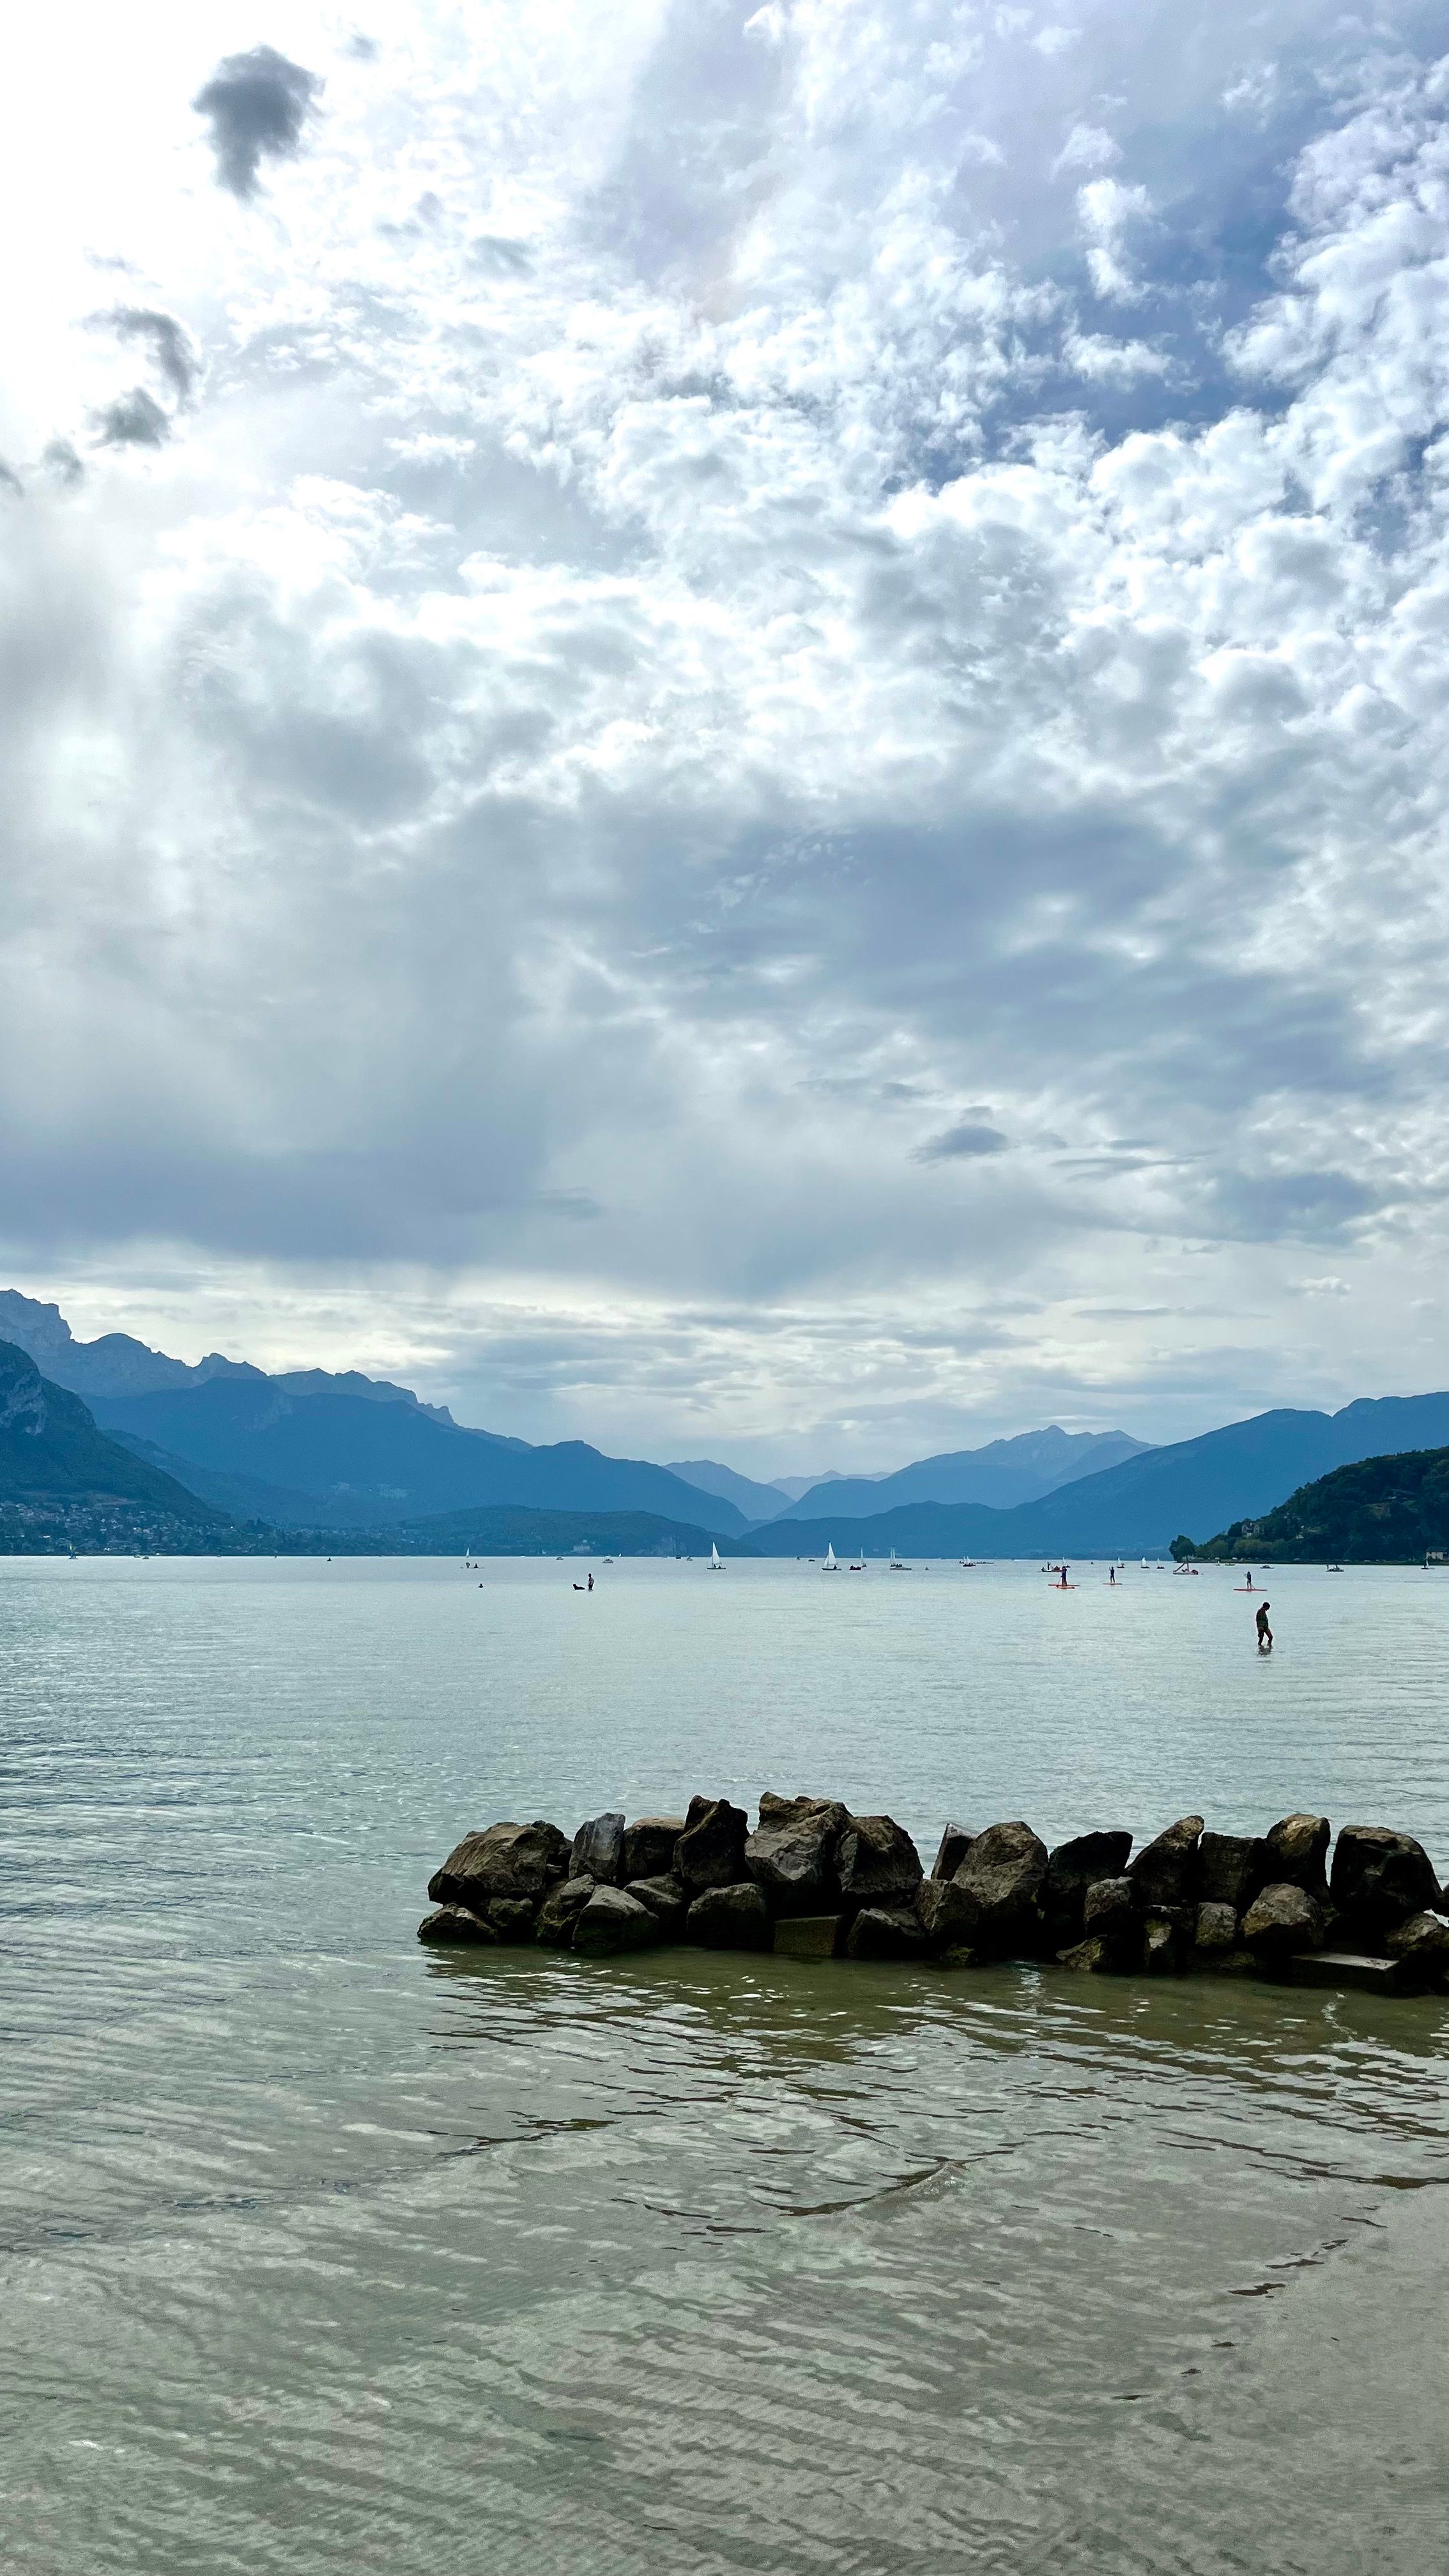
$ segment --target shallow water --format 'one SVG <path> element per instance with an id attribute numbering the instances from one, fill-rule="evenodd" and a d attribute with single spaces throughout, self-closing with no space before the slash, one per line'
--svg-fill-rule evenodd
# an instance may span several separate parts
<path id="1" fill-rule="evenodd" d="M 1259 1659 L 1233 1576 L 1145 1574 L 1055 1597 L 1029 1568 L 824 1578 L 812 1567 L 617 1566 L 585 1597 L 553 1563 L 225 1563 L 0 1561 L 6 1974 L 0 2100 L 7 2329 L 0 2354 L 0 2561 L 27 2576 L 528 2569 L 552 2576 L 837 2571 L 1423 2570 L 1446 2556 L 1449 2003 L 1116 1982 L 1019 1969 L 965 1975 L 671 1953 L 616 1964 L 424 1954 L 413 1939 L 428 1872 L 463 1827 L 495 1816 L 676 1809 L 693 1789 L 821 1788 L 896 1814 L 930 1846 L 945 1819 L 1025 1814 L 1046 1835 L 1119 1821 L 1145 1835 L 1188 1807 L 1243 1828 L 1298 1806 L 1410 1826 L 1449 1868 L 1449 1577 L 1273 1571 L 1274 1657 Z"/>

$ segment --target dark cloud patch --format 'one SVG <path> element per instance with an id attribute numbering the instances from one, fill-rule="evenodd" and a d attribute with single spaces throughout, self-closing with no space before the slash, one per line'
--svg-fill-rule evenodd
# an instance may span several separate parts
<path id="1" fill-rule="evenodd" d="M 127 305 L 91 317 L 91 327 L 111 331 L 122 343 L 143 345 L 149 353 L 163 381 L 179 406 L 188 403 L 200 376 L 200 360 L 196 347 L 182 324 L 169 312 Z"/>
<path id="2" fill-rule="evenodd" d="M 262 160 L 296 157 L 306 122 L 315 107 L 323 85 L 317 76 L 264 44 L 246 53 L 225 58 L 191 103 L 195 111 L 209 122 L 219 184 L 244 200 L 256 192 Z"/>
<path id="3" fill-rule="evenodd" d="M 918 1162 L 929 1163 L 994 1156 L 1006 1150 L 1008 1139 L 1001 1131 L 991 1126 L 963 1121 L 932 1138 L 918 1148 L 913 1158 Z"/>
<path id="4" fill-rule="evenodd" d="M 97 440 L 102 446 L 159 448 L 166 443 L 171 431 L 170 417 L 145 387 L 136 386 L 119 396 L 93 416 Z"/>
<path id="5" fill-rule="evenodd" d="M 57 437 L 49 441 L 42 453 L 42 466 L 49 477 L 64 487 L 73 489 L 85 480 L 85 467 L 73 444 L 68 439 Z"/>
<path id="6" fill-rule="evenodd" d="M 23 497 L 23 486 L 19 477 L 4 461 L 0 459 L 0 492 L 8 493 L 13 497 Z"/>

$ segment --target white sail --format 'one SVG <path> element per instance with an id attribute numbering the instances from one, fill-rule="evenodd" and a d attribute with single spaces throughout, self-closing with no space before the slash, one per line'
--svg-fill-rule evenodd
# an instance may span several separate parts
<path id="1" fill-rule="evenodd" d="M 722 1561 L 719 1556 L 716 1544 L 712 1542 L 710 1563 L 713 1570 L 722 1570 Z"/>
<path id="2" fill-rule="evenodd" d="M 828 1543 L 825 1564 L 826 1570 L 836 1570 L 837 1562 L 834 1554 L 833 1543 Z"/>

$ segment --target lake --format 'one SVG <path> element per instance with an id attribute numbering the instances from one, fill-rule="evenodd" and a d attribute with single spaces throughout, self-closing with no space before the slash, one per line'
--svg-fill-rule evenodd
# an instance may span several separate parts
<path id="1" fill-rule="evenodd" d="M 1137 2572 L 1422 2576 L 1449 2548 L 1449 2002 L 1002 1969 L 961 1973 L 671 1952 L 610 1963 L 424 1952 L 414 1939 L 430 1872 L 464 1828 L 496 1817 L 680 1810 L 691 1792 L 819 1791 L 898 1816 L 931 1858 L 943 1822 L 1026 1816 L 1049 1841 L 1098 1824 L 1150 1834 L 1187 1809 L 1242 1831 L 1300 1806 L 1409 1828 L 1449 1867 L 1449 1573 L 1272 1571 L 1274 1656 L 1258 1657 L 1239 1576 L 1086 1568 L 1065 1596 L 1024 1566 L 825 1576 L 813 1565 L 619 1563 L 578 1594 L 571 1562 L 0 1560 L 4 1983 L 0 2163 L 5 2241 L 0 2562 L 17 2576 L 499 2575 L 1132 2576 Z"/>

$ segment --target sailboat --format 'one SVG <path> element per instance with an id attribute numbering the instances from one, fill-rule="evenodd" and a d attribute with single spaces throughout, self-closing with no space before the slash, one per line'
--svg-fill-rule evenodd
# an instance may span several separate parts
<path id="1" fill-rule="evenodd" d="M 828 1543 L 826 1556 L 822 1566 L 822 1571 L 839 1571 L 839 1566 L 833 1551 L 833 1543 Z"/>
<path id="2" fill-rule="evenodd" d="M 712 1541 L 709 1565 L 709 1570 L 724 1570 L 723 1562 L 720 1558 L 716 1544 Z"/>

